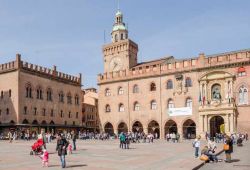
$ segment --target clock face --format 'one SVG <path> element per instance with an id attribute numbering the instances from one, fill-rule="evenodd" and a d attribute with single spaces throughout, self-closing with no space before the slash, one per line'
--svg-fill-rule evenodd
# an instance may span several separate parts
<path id="1" fill-rule="evenodd" d="M 113 71 L 117 71 L 121 70 L 123 65 L 122 60 L 120 57 L 113 57 L 110 62 L 110 69 Z"/>

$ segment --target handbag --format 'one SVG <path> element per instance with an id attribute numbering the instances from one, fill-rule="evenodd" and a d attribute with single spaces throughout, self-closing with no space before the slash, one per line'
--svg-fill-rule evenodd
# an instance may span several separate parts
<path id="1" fill-rule="evenodd" d="M 208 161 L 209 159 L 207 155 L 202 154 L 200 157 L 200 160 L 204 161 Z"/>
<path id="2" fill-rule="evenodd" d="M 229 145 L 228 144 L 224 144 L 223 149 L 226 151 L 230 150 L 229 149 Z"/>

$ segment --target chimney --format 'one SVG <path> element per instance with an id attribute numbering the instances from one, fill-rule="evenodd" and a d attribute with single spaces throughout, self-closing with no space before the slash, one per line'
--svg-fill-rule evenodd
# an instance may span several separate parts
<path id="1" fill-rule="evenodd" d="M 54 64 L 53 66 L 53 75 L 56 76 L 57 76 L 57 68 Z"/>

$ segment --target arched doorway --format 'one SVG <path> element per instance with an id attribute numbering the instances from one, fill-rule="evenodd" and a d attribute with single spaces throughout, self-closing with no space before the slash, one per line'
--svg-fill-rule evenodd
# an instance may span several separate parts
<path id="1" fill-rule="evenodd" d="M 108 133 L 109 135 L 113 135 L 114 133 L 113 125 L 109 122 L 105 124 L 104 129 L 105 133 Z"/>
<path id="2" fill-rule="evenodd" d="M 38 125 L 38 121 L 37 120 L 33 120 L 32 124 L 34 125 Z"/>
<path id="3" fill-rule="evenodd" d="M 154 121 L 151 121 L 148 125 L 148 133 L 154 134 L 156 137 L 157 138 L 161 137 L 160 136 L 160 131 L 158 122 L 157 122 L 153 120 Z M 155 135 L 156 133 L 157 135 L 158 136 Z"/>
<path id="4" fill-rule="evenodd" d="M 178 131 L 177 125 L 175 121 L 171 120 L 170 120 L 168 121 L 167 121 L 164 128 L 165 130 L 165 135 L 168 133 L 177 133 Z"/>
<path id="5" fill-rule="evenodd" d="M 186 120 L 183 124 L 183 137 L 186 139 L 195 139 L 196 137 L 196 125 L 194 121 L 190 119 Z"/>
<path id="6" fill-rule="evenodd" d="M 128 128 L 126 123 L 122 122 L 118 125 L 118 134 L 120 134 L 122 132 L 127 133 L 128 132 Z"/>
<path id="7" fill-rule="evenodd" d="M 210 133 L 211 137 L 215 137 L 215 134 L 218 133 L 224 133 L 224 129 L 223 131 L 222 127 L 224 123 L 224 121 L 223 117 L 219 116 L 215 116 L 211 118 L 210 121 Z"/>
<path id="8" fill-rule="evenodd" d="M 137 121 L 133 124 L 132 129 L 132 131 L 135 132 L 143 132 L 143 127 L 141 123 L 142 122 Z"/>
<path id="9" fill-rule="evenodd" d="M 29 124 L 28 120 L 26 119 L 24 119 L 22 123 L 23 124 Z"/>

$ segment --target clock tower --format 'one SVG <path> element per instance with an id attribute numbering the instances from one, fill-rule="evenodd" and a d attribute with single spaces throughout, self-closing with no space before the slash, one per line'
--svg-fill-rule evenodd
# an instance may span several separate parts
<path id="1" fill-rule="evenodd" d="M 131 41 L 128 37 L 128 31 L 124 22 L 123 21 L 123 15 L 122 13 L 119 9 L 116 13 L 115 18 L 115 22 L 111 33 L 112 39 L 112 43 L 103 46 L 104 64 L 104 72 L 114 72 L 122 70 L 128 70 L 136 65 L 137 65 L 137 60 L 138 46 L 135 42 Z"/>

